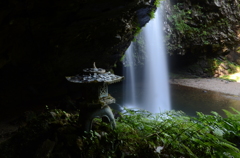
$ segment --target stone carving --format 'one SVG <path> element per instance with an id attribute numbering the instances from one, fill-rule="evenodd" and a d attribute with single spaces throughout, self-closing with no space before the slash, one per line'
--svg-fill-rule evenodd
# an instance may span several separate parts
<path id="1" fill-rule="evenodd" d="M 113 130 L 116 126 L 116 125 L 115 121 L 114 116 L 110 107 L 106 105 L 105 105 L 99 108 L 94 108 L 90 107 L 87 111 L 86 109 L 81 113 L 80 111 L 79 121 L 83 126 L 83 130 L 88 132 L 92 129 L 92 125 L 94 118 L 103 118 L 103 117 L 107 118 L 110 123 L 110 124 Z"/>
<path id="2" fill-rule="evenodd" d="M 94 118 L 99 117 L 99 118 L 106 117 L 110 123 L 113 129 L 116 125 L 113 114 L 110 107 L 109 108 L 108 104 L 115 103 L 115 99 L 108 94 L 108 84 L 110 84 L 121 81 L 125 77 L 115 75 L 109 72 L 106 72 L 105 69 L 99 68 L 97 68 L 95 62 L 93 64 L 93 68 L 87 68 L 83 69 L 84 74 L 82 75 L 78 75 L 74 76 L 66 77 L 67 80 L 73 83 L 81 83 L 81 84 L 86 86 L 85 90 L 86 92 L 85 98 L 85 102 L 81 103 L 81 107 L 79 117 L 79 121 L 83 126 L 83 130 L 88 131 L 92 130 L 92 123 Z"/>

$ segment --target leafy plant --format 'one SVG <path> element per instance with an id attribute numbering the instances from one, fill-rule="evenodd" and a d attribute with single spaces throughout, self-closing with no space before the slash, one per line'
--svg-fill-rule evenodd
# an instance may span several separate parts
<path id="1" fill-rule="evenodd" d="M 152 11 L 149 13 L 150 19 L 154 19 L 155 17 L 155 11 L 156 10 Z"/>
<path id="2" fill-rule="evenodd" d="M 135 32 L 134 35 L 136 37 L 139 33 L 140 35 L 141 29 L 142 28 L 138 25 L 140 24 L 134 23 Z M 134 39 L 135 41 L 135 37 Z"/>
<path id="3" fill-rule="evenodd" d="M 128 111 L 128 114 L 123 116 L 118 121 L 118 126 L 120 123 L 120 128 L 116 128 L 121 130 L 117 133 L 124 133 L 125 138 L 127 130 L 131 133 L 127 134 L 128 140 L 128 146 L 131 146 L 131 138 L 135 143 L 139 143 L 141 147 L 142 146 L 149 144 L 148 147 L 150 147 L 153 155 L 155 154 L 162 157 L 168 156 L 171 157 L 210 157 L 221 156 L 225 154 L 236 155 L 239 151 L 235 146 L 235 145 L 227 140 L 228 139 L 230 140 L 233 136 L 228 133 L 230 132 L 229 127 L 225 125 L 233 120 L 229 119 L 227 123 L 227 121 L 219 115 L 217 113 L 213 112 L 214 115 L 203 115 L 202 113 L 198 113 L 198 118 L 187 117 L 184 113 L 180 112 L 171 111 L 163 114 L 158 114 L 154 115 L 149 113 L 145 111 Z M 237 126 L 234 128 L 231 127 L 231 131 L 238 131 Z M 156 150 L 159 146 L 161 149 L 158 153 Z M 128 129 L 124 128 L 127 124 Z M 142 144 L 145 142 L 146 144 Z"/>
<path id="4" fill-rule="evenodd" d="M 211 115 L 205 115 L 201 113 L 198 113 L 198 117 L 188 117 L 182 112 L 171 111 L 160 114 L 152 114 L 146 111 L 125 109 L 127 110 L 122 116 L 117 119 L 117 128 L 113 131 L 109 131 L 109 133 L 104 135 L 104 140 L 107 142 L 101 142 L 102 146 L 95 149 L 92 148 L 91 151 L 84 150 L 85 152 L 92 153 L 98 152 L 95 150 L 106 150 L 105 146 L 111 146 L 114 152 L 107 151 L 111 157 L 115 157 L 118 152 L 118 157 L 122 156 L 137 157 L 214 157 L 223 157 L 236 156 L 239 154 L 239 150 L 233 142 L 234 138 L 239 136 L 239 119 L 240 112 L 237 114 L 230 113 L 229 111 L 225 111 L 229 117 L 227 118 L 223 118 L 215 112 Z M 96 133 L 92 137 L 93 140 L 100 133 Z M 108 138 L 112 138 L 111 139 L 107 141 Z M 89 140 L 91 138 L 85 138 Z M 100 141 L 97 138 L 96 141 Z"/>
<path id="5" fill-rule="evenodd" d="M 158 8 L 163 0 L 155 0 L 154 5 L 154 7 L 155 5 L 157 9 Z M 155 11 L 157 10 L 153 9 L 149 14 L 150 18 L 151 19 L 155 18 Z"/>
<path id="6" fill-rule="evenodd" d="M 163 0 L 155 0 L 154 5 L 157 7 L 159 7 L 161 3 Z"/>
<path id="7" fill-rule="evenodd" d="M 212 115 L 205 115 L 199 112 L 197 117 L 190 117 L 179 111 L 170 111 L 163 113 L 155 114 L 142 110 L 125 109 L 121 116 L 116 119 L 117 125 L 116 129 L 111 129 L 108 123 L 102 122 L 101 118 L 94 121 L 94 127 L 92 131 L 83 133 L 79 132 L 79 128 L 75 122 L 76 116 L 60 110 L 54 110 L 54 116 L 42 115 L 31 124 L 10 140 L 5 142 L 0 145 L 0 156 L 4 158 L 9 157 L 29 156 L 29 151 L 22 154 L 29 146 L 33 146 L 30 157 L 33 157 L 41 144 L 47 140 L 56 144 L 49 154 L 50 158 L 58 157 L 58 158 L 70 156 L 73 157 L 91 158 L 120 157 L 149 157 L 153 158 L 186 157 L 194 158 L 209 157 L 238 157 L 239 151 L 236 145 L 240 140 L 240 112 L 234 109 L 233 112 L 224 110 L 228 118 L 223 118 L 217 112 L 212 112 Z M 28 139 L 27 143 L 21 142 L 22 146 L 16 145 L 16 141 L 23 140 L 26 136 L 32 138 L 39 138 L 36 145 L 36 139 Z"/>

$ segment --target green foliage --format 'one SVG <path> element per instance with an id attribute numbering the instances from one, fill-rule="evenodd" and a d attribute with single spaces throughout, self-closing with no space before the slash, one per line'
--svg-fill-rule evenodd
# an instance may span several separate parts
<path id="1" fill-rule="evenodd" d="M 237 156 L 239 153 L 239 149 L 232 143 L 235 137 L 239 137 L 240 113 L 236 114 L 230 113 L 229 111 L 225 111 L 229 118 L 223 118 L 215 112 L 211 115 L 205 115 L 199 112 L 197 118 L 187 116 L 182 112 L 171 111 L 160 114 L 152 114 L 146 111 L 125 109 L 127 110 L 122 116 L 117 119 L 117 128 L 114 130 L 109 130 L 108 132 L 96 131 L 91 131 L 87 136 L 82 138 L 82 153 L 84 153 L 84 157 L 95 157 L 92 155 L 98 155 L 98 157 L 145 157 L 197 157 L 222 157 Z"/>
<path id="2" fill-rule="evenodd" d="M 156 114 L 141 110 L 137 110 L 125 109 L 125 112 L 116 120 L 117 126 L 115 130 L 111 129 L 108 123 L 102 122 L 101 119 L 95 119 L 94 124 L 93 131 L 83 133 L 79 132 L 79 128 L 75 122 L 76 116 L 60 110 L 54 110 L 54 117 L 49 118 L 47 115 L 42 115 L 41 118 L 36 119 L 38 124 L 34 121 L 34 126 L 27 127 L 18 137 L 21 138 L 22 134 L 31 138 L 37 137 L 41 136 L 42 140 L 48 139 L 55 142 L 55 146 L 49 155 L 50 158 L 72 156 L 70 157 L 95 158 L 104 158 L 109 157 L 113 158 L 124 157 L 149 157 L 153 158 L 186 157 L 194 158 L 205 157 L 237 157 L 239 154 L 239 149 L 234 145 L 240 142 L 235 141 L 240 138 L 240 112 L 234 109 L 233 112 L 225 111 L 227 118 L 223 118 L 217 112 L 212 112 L 212 115 L 205 115 L 199 112 L 197 117 L 192 117 L 186 116 L 182 111 L 169 111 L 164 113 Z M 19 152 L 28 151 L 26 145 L 22 146 L 16 146 L 16 139 L 12 139 L 0 145 L 0 156 L 11 157 L 17 158 L 21 153 L 13 154 L 17 151 Z M 35 144 L 31 155 L 35 155 L 34 152 L 39 145 Z M 35 138 L 33 141 L 29 142 L 28 147 L 35 143 Z M 10 152 L 13 155 L 7 156 Z M 39 144 L 43 141 L 38 140 Z M 39 134 L 37 130 L 41 132 Z"/>
<path id="3" fill-rule="evenodd" d="M 141 32 L 141 28 L 138 26 L 137 28 L 136 26 L 136 31 L 135 35 L 137 35 Z"/>
<path id="4" fill-rule="evenodd" d="M 228 61 L 227 60 L 227 64 L 229 68 L 229 73 L 234 73 L 239 72 L 240 68 L 240 65 L 238 65 L 232 62 Z"/>
<path id="5" fill-rule="evenodd" d="M 156 18 L 155 17 L 155 12 L 156 10 L 155 9 L 153 10 L 149 13 L 150 19 Z M 162 3 L 160 2 L 164 0 L 156 0 L 155 0 L 154 5 L 154 7 L 155 5 L 157 9 L 160 5 Z"/>
<path id="6" fill-rule="evenodd" d="M 206 15 L 204 8 L 204 7 L 197 5 L 196 4 L 191 6 L 191 9 L 188 8 L 184 9 L 185 8 L 183 3 L 177 3 L 177 5 L 174 5 L 173 12 L 174 13 L 170 16 L 168 18 L 169 23 L 171 24 L 172 30 L 174 30 L 175 34 L 170 35 L 166 38 L 168 39 L 172 39 L 171 38 L 175 39 L 178 38 L 182 40 L 184 44 L 185 39 L 186 40 L 190 43 L 192 42 L 196 44 L 201 45 L 222 44 L 217 40 L 214 37 L 225 36 L 224 34 L 228 34 L 229 37 L 233 36 L 233 37 L 237 36 L 232 32 L 226 32 L 227 28 L 230 27 L 230 23 L 228 18 L 221 18 L 209 19 Z M 179 45 L 176 43 L 172 43 L 170 42 L 168 46 L 168 50 L 172 51 L 176 50 L 181 49 L 181 45 Z M 218 32 L 219 28 L 223 28 L 221 30 L 223 34 L 222 34 L 221 36 Z"/>
<path id="7" fill-rule="evenodd" d="M 227 71 L 227 74 L 221 76 L 218 78 L 221 78 L 225 80 L 232 81 L 240 81 L 240 66 L 236 64 L 225 59 L 220 59 L 222 60 L 215 58 L 213 59 L 208 59 L 209 65 L 211 65 L 211 70 L 214 75 L 214 73 L 216 70 L 220 70 L 223 69 Z"/>
<path id="8" fill-rule="evenodd" d="M 155 11 L 152 11 L 149 13 L 150 19 L 154 19 L 155 17 Z"/>
<path id="9" fill-rule="evenodd" d="M 121 63 L 123 61 L 126 55 L 125 54 L 121 56 L 123 57 L 120 58 Z"/>
<path id="10" fill-rule="evenodd" d="M 161 1 L 164 1 L 162 0 L 155 0 L 154 5 L 157 7 L 159 7 L 161 3 Z"/>
<path id="11" fill-rule="evenodd" d="M 212 59 L 214 60 L 209 59 L 210 64 L 211 62 L 212 67 L 212 71 L 214 71 L 218 68 L 221 63 L 221 60 L 220 60 L 216 58 Z"/>
<path id="12" fill-rule="evenodd" d="M 135 28 L 134 26 L 135 29 L 134 38 L 135 36 L 134 40 L 135 40 L 137 35 L 139 35 L 141 31 L 141 26 L 140 28 L 139 24 L 134 23 Z"/>
<path id="13" fill-rule="evenodd" d="M 116 130 L 119 134 L 123 133 L 122 134 L 120 139 L 127 139 L 126 144 L 127 148 L 135 149 L 133 153 L 136 157 L 140 157 L 143 153 L 137 156 L 138 147 L 148 146 L 151 156 L 170 157 L 212 157 L 221 156 L 225 154 L 237 155 L 239 151 L 234 144 L 228 141 L 229 140 L 233 139 L 234 136 L 239 136 L 239 133 L 232 133 L 232 131 L 238 132 L 238 128 L 239 122 L 235 122 L 235 120 L 231 120 L 231 118 L 225 119 L 220 116 L 217 113 L 213 112 L 214 115 L 205 115 L 198 113 L 199 118 L 192 118 L 185 115 L 184 113 L 180 112 L 171 111 L 166 113 L 153 115 L 145 111 L 133 111 L 127 110 L 127 114 L 123 115 L 118 121 L 118 127 Z M 160 152 L 156 151 L 157 147 L 161 148 Z M 235 124 L 234 128 L 230 125 Z M 139 149 L 142 150 L 147 150 L 145 149 Z"/>
<path id="14" fill-rule="evenodd" d="M 174 8 L 175 13 L 172 16 L 168 17 L 168 20 L 174 24 L 175 29 L 176 29 L 182 33 L 189 33 L 190 35 L 194 35 L 194 33 L 200 34 L 201 33 L 199 28 L 193 27 L 188 24 L 192 19 L 191 14 L 192 16 L 192 11 L 190 10 L 185 10 L 179 9 L 179 5 L 181 5 L 181 3 L 178 3 L 178 5 L 175 5 Z M 199 7 L 198 8 L 198 12 L 202 12 L 200 10 L 203 8 Z M 204 33 L 205 34 L 207 34 L 206 30 Z"/>

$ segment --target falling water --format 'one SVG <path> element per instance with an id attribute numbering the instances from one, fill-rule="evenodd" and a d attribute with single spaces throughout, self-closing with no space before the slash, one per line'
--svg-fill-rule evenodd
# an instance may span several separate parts
<path id="1" fill-rule="evenodd" d="M 152 112 L 161 112 L 170 110 L 170 98 L 169 94 L 170 94 L 169 90 L 168 75 L 167 63 L 165 47 L 164 43 L 163 24 L 162 16 L 161 12 L 162 8 L 158 8 L 155 14 L 155 18 L 149 22 L 145 28 L 143 28 L 145 41 L 146 53 L 147 55 L 145 61 L 145 66 L 144 75 L 145 73 L 144 88 L 145 96 L 143 96 L 143 104 L 149 108 L 148 110 Z"/>
<path id="2" fill-rule="evenodd" d="M 154 113 L 162 112 L 166 111 L 171 110 L 170 96 L 168 78 L 167 61 L 166 57 L 166 53 L 164 43 L 163 26 L 162 13 L 161 8 L 158 8 L 155 14 L 155 18 L 150 21 L 143 29 L 142 32 L 144 36 L 146 57 L 145 58 L 144 70 L 140 72 L 144 75 L 142 82 L 141 89 L 136 90 L 136 89 L 132 90 L 132 88 L 136 88 L 135 84 L 140 77 L 134 77 L 135 73 L 131 71 L 131 77 L 126 74 L 126 78 L 131 78 L 129 83 L 132 86 L 128 86 L 126 93 L 130 92 L 136 94 L 129 94 L 129 97 L 134 97 L 138 96 L 139 98 L 131 99 L 141 101 L 137 103 L 135 102 L 131 102 L 137 105 L 134 106 L 136 107 L 147 110 Z M 133 53 L 131 45 L 125 55 L 129 58 L 126 60 L 132 60 L 127 56 Z M 139 92 L 143 92 L 142 94 L 138 94 Z"/>
<path id="3" fill-rule="evenodd" d="M 135 62 L 134 61 L 133 48 L 133 44 L 131 44 L 125 53 L 126 58 L 125 61 L 127 61 L 127 66 L 124 72 L 125 76 L 127 76 L 124 82 L 125 87 L 124 92 L 125 90 L 125 106 L 133 106 L 137 104 L 136 101 L 136 97 L 135 76 L 134 66 Z"/>

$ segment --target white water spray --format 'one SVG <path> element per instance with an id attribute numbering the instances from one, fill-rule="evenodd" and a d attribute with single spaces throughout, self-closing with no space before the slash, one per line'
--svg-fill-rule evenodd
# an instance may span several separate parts
<path id="1" fill-rule="evenodd" d="M 133 106 L 137 104 L 136 101 L 136 96 L 135 75 L 134 66 L 135 64 L 133 50 L 133 44 L 131 44 L 125 53 L 127 63 L 127 67 L 124 72 L 125 76 L 127 76 L 124 82 L 125 87 L 124 88 L 124 98 L 125 106 Z"/>
<path id="2" fill-rule="evenodd" d="M 158 8 L 155 14 L 155 18 L 150 21 L 142 30 L 144 35 L 145 47 L 145 51 L 146 53 L 144 70 L 141 72 L 144 74 L 144 78 L 142 82 L 141 89 L 136 90 L 136 88 L 135 84 L 139 78 L 135 78 L 135 72 L 131 72 L 131 76 L 125 74 L 125 78 L 132 78 L 126 81 L 131 85 L 126 85 L 126 94 L 130 92 L 136 94 L 129 94 L 129 97 L 140 97 L 131 100 L 140 100 L 140 102 L 132 102 L 132 106 L 150 111 L 150 112 L 155 113 L 163 112 L 171 110 L 170 96 L 170 92 L 169 88 L 167 63 L 165 47 L 164 42 L 163 25 L 163 21 L 162 19 L 163 13 L 161 8 Z M 126 54 L 127 60 L 131 60 L 129 55 L 133 54 L 131 45 Z M 143 92 L 142 94 L 138 96 L 138 92 Z M 135 88 L 134 91 L 130 88 Z M 124 105 L 127 107 L 129 105 Z"/>
<path id="3" fill-rule="evenodd" d="M 144 72 L 145 76 L 144 85 L 144 89 L 145 95 L 143 96 L 143 100 L 144 108 L 146 107 L 149 111 L 154 112 L 162 112 L 167 111 L 171 109 L 170 105 L 169 88 L 167 63 L 165 46 L 164 43 L 163 24 L 162 15 L 163 13 L 161 8 L 158 8 L 155 14 L 155 18 L 151 20 L 143 30 L 144 34 L 146 51 L 145 68 Z"/>

